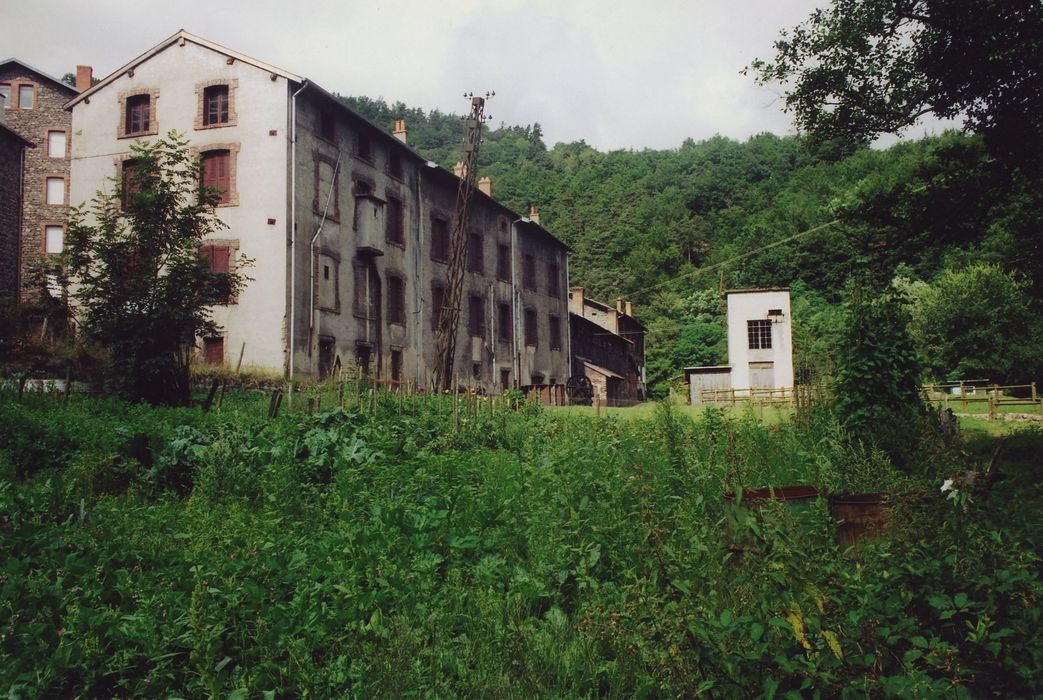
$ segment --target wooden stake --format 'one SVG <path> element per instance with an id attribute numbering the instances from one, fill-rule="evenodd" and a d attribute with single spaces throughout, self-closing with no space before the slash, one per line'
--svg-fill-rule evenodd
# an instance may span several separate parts
<path id="1" fill-rule="evenodd" d="M 344 382 L 340 381 L 338 384 L 338 403 L 340 408 L 343 409 L 345 405 L 345 393 Z"/>
<path id="2" fill-rule="evenodd" d="M 241 349 L 240 351 L 236 368 L 236 376 L 238 377 L 240 374 L 241 367 L 244 355 L 245 349 L 245 341 L 241 344 Z"/>
<path id="3" fill-rule="evenodd" d="M 221 380 L 220 391 L 218 397 L 217 406 L 219 410 L 222 406 L 227 382 L 226 378 Z"/>
<path id="4" fill-rule="evenodd" d="M 66 405 L 68 405 L 71 393 L 71 367 L 67 366 L 65 376 L 65 384 L 64 401 Z"/>
<path id="5" fill-rule="evenodd" d="M 219 384 L 219 380 L 214 379 L 208 393 L 207 397 L 203 405 L 203 411 L 208 412 L 211 406 L 217 391 Z"/>

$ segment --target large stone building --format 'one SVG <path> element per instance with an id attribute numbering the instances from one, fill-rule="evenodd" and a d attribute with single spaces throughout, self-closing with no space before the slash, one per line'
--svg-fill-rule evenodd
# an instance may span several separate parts
<path id="1" fill-rule="evenodd" d="M 44 256 L 62 252 L 68 215 L 71 147 L 70 130 L 71 115 L 63 106 L 79 91 L 57 79 L 12 57 L 0 63 L 0 98 L 4 103 L 4 125 L 35 146 L 25 152 L 21 189 L 20 239 L 14 264 L 20 281 L 15 287 L 20 298 L 26 291 L 23 287 L 26 280 L 32 279 L 31 270 Z"/>
<path id="2" fill-rule="evenodd" d="M 632 303 L 618 298 L 615 308 L 590 298 L 580 286 L 569 290 L 571 344 L 573 349 L 572 376 L 584 376 L 590 381 L 594 397 L 603 405 L 628 405 L 645 400 L 645 373 L 644 326 L 634 317 Z"/>
<path id="3" fill-rule="evenodd" d="M 2 107 L 0 105 L 0 298 L 11 300 L 17 299 L 20 279 L 18 267 L 22 210 L 22 191 L 23 169 L 26 150 L 35 147 L 32 143 L 4 125 Z M 0 95 L 0 104 L 6 100 L 5 96 Z"/>
<path id="4" fill-rule="evenodd" d="M 186 134 L 202 159 L 202 183 L 223 191 L 218 213 L 227 228 L 212 236 L 204 249 L 217 271 L 227 269 L 246 257 L 254 260 L 244 292 L 214 312 L 224 335 L 203 340 L 203 356 L 212 363 L 237 362 L 241 352 L 244 366 L 287 372 L 290 377 L 323 377 L 353 361 L 377 378 L 428 384 L 435 362 L 435 327 L 444 291 L 448 241 L 459 178 L 409 149 L 404 123 L 392 135 L 375 126 L 312 81 L 182 31 L 134 59 L 70 101 L 73 135 L 72 202 L 84 202 L 133 166 L 131 142 L 153 139 L 174 129 Z M 472 198 L 468 262 L 461 305 L 455 372 L 459 384 L 479 383 L 495 392 L 506 387 L 564 383 L 568 372 L 567 248 L 530 217 L 518 216 L 482 190 Z"/>

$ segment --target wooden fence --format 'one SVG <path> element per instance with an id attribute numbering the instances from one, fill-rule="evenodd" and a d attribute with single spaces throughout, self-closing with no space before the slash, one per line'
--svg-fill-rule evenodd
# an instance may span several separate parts
<path id="1" fill-rule="evenodd" d="M 979 413 L 986 414 L 990 420 L 998 419 L 1002 413 L 1009 413 L 1009 409 L 1015 407 L 1026 407 L 1023 412 L 1027 413 L 1038 414 L 1043 422 L 1043 400 L 1037 391 L 1036 384 L 978 386 L 964 382 L 949 382 L 926 385 L 923 388 L 924 394 L 930 401 L 941 404 L 946 409 L 960 410 L 964 413 Z M 953 389 L 959 388 L 959 393 L 953 393 Z"/>

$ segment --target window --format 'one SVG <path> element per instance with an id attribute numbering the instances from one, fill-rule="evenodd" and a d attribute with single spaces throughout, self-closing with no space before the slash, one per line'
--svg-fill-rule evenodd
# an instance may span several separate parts
<path id="1" fill-rule="evenodd" d="M 386 240 L 390 243 L 401 246 L 405 246 L 404 206 L 402 200 L 389 195 L 387 214 L 385 222 L 386 226 Z"/>
<path id="2" fill-rule="evenodd" d="M 393 177 L 401 180 L 403 177 L 403 170 L 401 154 L 393 148 L 389 154 L 388 167 L 388 173 Z"/>
<path id="3" fill-rule="evenodd" d="M 406 311 L 405 284 L 403 278 L 393 275 L 388 275 L 388 307 L 387 311 L 389 323 L 404 324 L 406 321 Z"/>
<path id="4" fill-rule="evenodd" d="M 48 157 L 53 158 L 65 158 L 66 154 L 66 147 L 67 139 L 65 131 L 56 131 L 52 130 L 47 132 L 47 149 Z"/>
<path id="5" fill-rule="evenodd" d="M 472 379 L 480 381 L 482 377 L 482 367 L 481 363 L 472 363 Z"/>
<path id="6" fill-rule="evenodd" d="M 748 332 L 749 349 L 770 349 L 772 346 L 771 327 L 772 325 L 770 320 L 763 319 L 747 320 Z"/>
<path id="7" fill-rule="evenodd" d="M 65 196 L 65 179 L 62 177 L 46 177 L 46 204 L 51 205 L 63 205 L 66 203 Z"/>
<path id="8" fill-rule="evenodd" d="M 20 85 L 18 91 L 19 109 L 33 109 L 34 105 L 35 90 L 35 86 L 31 85 Z"/>
<path id="9" fill-rule="evenodd" d="M 45 253 L 50 254 L 59 254 L 63 252 L 64 248 L 64 227 L 60 225 L 45 225 Z"/>
<path id="10" fill-rule="evenodd" d="M 232 254 L 232 247 L 226 244 L 208 244 L 200 247 L 199 252 L 205 261 L 209 272 L 214 275 L 221 275 L 219 279 L 215 280 L 215 286 L 218 287 L 217 302 L 223 304 L 230 303 L 231 297 L 227 277 L 231 270 Z"/>
<path id="11" fill-rule="evenodd" d="M 552 315 L 549 318 L 550 342 L 551 350 L 561 350 L 562 346 L 562 337 L 560 319 L 558 316 Z"/>
<path id="12" fill-rule="evenodd" d="M 11 97 L 11 88 L 10 84 L 3 83 L 5 84 L 0 84 L 0 98 L 2 98 L 3 107 L 6 109 L 12 108 Z"/>
<path id="13" fill-rule="evenodd" d="M 432 286 L 432 329 L 437 330 L 440 321 L 445 299 L 445 287 L 439 283 Z"/>
<path id="14" fill-rule="evenodd" d="M 480 296 L 472 294 L 469 298 L 468 312 L 468 326 L 469 334 L 474 337 L 484 337 L 485 333 L 485 310 L 484 299 Z"/>
<path id="15" fill-rule="evenodd" d="M 525 344 L 528 346 L 538 346 L 537 313 L 535 309 L 525 309 L 524 314 L 524 328 Z"/>
<path id="16" fill-rule="evenodd" d="M 445 263 L 448 259 L 449 249 L 449 234 L 447 220 L 440 218 L 432 218 L 432 224 L 431 247 L 431 259 Z"/>
<path id="17" fill-rule="evenodd" d="M 374 266 L 358 259 L 354 264 L 354 284 L 353 313 L 358 317 L 372 320 L 376 320 L 381 312 L 380 301 L 380 277 Z"/>
<path id="18" fill-rule="evenodd" d="M 130 96 L 126 100 L 126 106 L 125 135 L 147 134 L 150 130 L 151 112 L 150 108 L 151 104 L 150 95 L 146 94 Z"/>
<path id="19" fill-rule="evenodd" d="M 400 350 L 393 349 L 390 354 L 391 374 L 391 381 L 402 381 L 402 351 Z"/>
<path id="20" fill-rule="evenodd" d="M 229 85 L 214 85 L 204 89 L 203 96 L 203 126 L 210 126 L 228 124 L 230 115 L 229 104 Z"/>
<path id="21" fill-rule="evenodd" d="M 203 353 L 206 364 L 211 365 L 219 366 L 224 364 L 224 339 L 220 337 L 203 338 Z"/>
<path id="22" fill-rule="evenodd" d="M 132 201 L 133 196 L 140 190 L 140 184 L 137 180 L 137 161 L 133 159 L 123 160 L 121 167 L 121 204 L 124 211 L 128 209 Z"/>
<path id="23" fill-rule="evenodd" d="M 324 110 L 319 113 L 319 133 L 322 138 L 329 141 L 336 141 L 335 122 L 332 112 Z"/>
<path id="24" fill-rule="evenodd" d="M 523 257 L 523 284 L 526 289 L 536 291 L 536 268 L 534 256 L 526 253 Z"/>
<path id="25" fill-rule="evenodd" d="M 218 204 L 227 204 L 231 202 L 231 164 L 230 151 L 226 149 L 217 149 L 204 152 L 202 156 L 202 167 L 201 186 L 205 189 L 216 190 L 219 196 Z"/>
<path id="26" fill-rule="evenodd" d="M 510 374 L 510 369 L 500 369 L 500 384 L 501 390 L 506 390 L 511 387 Z"/>
<path id="27" fill-rule="evenodd" d="M 483 241 L 481 235 L 477 233 L 470 233 L 468 240 L 468 256 L 467 267 L 468 271 L 473 273 L 482 274 L 484 270 L 483 257 Z"/>
<path id="28" fill-rule="evenodd" d="M 511 275 L 510 247 L 504 244 L 498 244 L 497 249 L 497 278 L 504 281 L 511 281 Z"/>
<path id="29" fill-rule="evenodd" d="M 513 320 L 509 303 L 500 303 L 498 306 L 497 324 L 498 336 L 501 341 L 508 343 L 512 342 L 513 334 Z"/>
<path id="30" fill-rule="evenodd" d="M 369 135 L 359 130 L 356 143 L 357 147 L 357 156 L 362 159 L 368 161 L 372 161 L 372 152 L 371 141 Z"/>
<path id="31" fill-rule="evenodd" d="M 560 295 L 560 272 L 558 264 L 552 262 L 548 267 L 548 295 L 556 297 Z"/>

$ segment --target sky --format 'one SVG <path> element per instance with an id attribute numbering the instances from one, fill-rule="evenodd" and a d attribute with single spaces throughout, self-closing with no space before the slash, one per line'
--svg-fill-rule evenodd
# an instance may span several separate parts
<path id="1" fill-rule="evenodd" d="M 101 78 L 181 29 L 308 78 L 332 92 L 401 101 L 410 106 L 462 114 L 468 109 L 463 92 L 497 92 L 486 108 L 494 124 L 541 124 L 546 144 L 583 140 L 600 150 L 678 147 L 688 137 L 699 141 L 718 134 L 742 140 L 759 133 L 794 134 L 779 87 L 762 87 L 740 72 L 752 59 L 772 57 L 772 43 L 781 30 L 796 25 L 826 0 L 364 0 L 164 0 L 2 0 L 0 11 L 3 42 L 0 59 L 14 57 L 59 78 L 79 64 L 90 65 Z M 912 137 L 938 125 L 910 129 Z"/>

